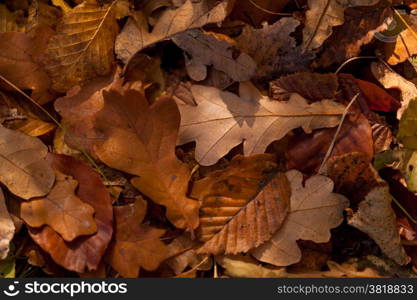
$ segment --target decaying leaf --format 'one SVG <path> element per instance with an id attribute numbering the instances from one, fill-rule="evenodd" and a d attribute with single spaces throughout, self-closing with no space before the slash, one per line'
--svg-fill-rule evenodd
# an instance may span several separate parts
<path id="1" fill-rule="evenodd" d="M 227 16 L 228 12 L 229 0 L 217 2 L 207 0 L 197 1 L 186 0 L 180 7 L 168 9 L 163 12 L 156 23 L 153 27 L 152 31 L 149 31 L 149 26 L 143 13 L 139 11 L 133 14 L 117 38 L 115 48 L 118 58 L 126 63 L 135 53 L 152 44 L 171 37 L 175 34 L 191 29 L 201 27 L 209 23 L 221 22 Z"/>
<path id="2" fill-rule="evenodd" d="M 198 253 L 221 254 L 235 254 L 248 251 L 271 238 L 284 221 L 288 211 L 290 194 L 289 186 L 286 176 L 282 173 L 278 173 L 266 185 L 267 177 L 267 172 L 274 164 L 270 162 L 271 157 L 265 154 L 249 156 L 248 158 L 236 157 L 227 169 L 213 172 L 207 177 L 195 183 L 191 195 L 201 201 L 202 205 L 200 211 L 200 239 L 206 243 L 198 249 Z"/>
<path id="3" fill-rule="evenodd" d="M 97 231 L 97 227 L 93 218 L 94 208 L 81 200 L 75 194 L 75 190 L 78 186 L 78 182 L 72 178 L 56 171 L 56 180 L 54 186 L 46 197 L 21 203 L 21 217 L 30 227 L 40 227 L 44 225 L 48 225 L 63 237 L 64 241 L 71 241 L 79 236 L 92 234 Z"/>
<path id="4" fill-rule="evenodd" d="M 320 47 L 323 43 L 332 33 L 333 27 L 344 24 L 344 12 L 346 8 L 360 6 L 371 6 L 376 4 L 381 0 L 309 0 L 308 3 L 309 9 L 306 13 L 306 21 L 303 33 L 303 47 L 306 49 L 315 49 Z"/>
<path id="5" fill-rule="evenodd" d="M 348 197 L 351 201 L 350 215 L 348 219 L 349 224 L 366 233 L 374 240 L 385 254 L 399 264 L 407 264 L 409 260 L 400 242 L 400 237 L 397 230 L 395 214 L 391 206 L 391 201 L 392 197 L 389 193 L 389 189 L 386 182 L 381 179 L 370 163 L 369 159 L 366 155 L 359 153 L 351 153 L 336 157 L 329 162 L 326 173 L 335 183 L 335 190 Z"/>
<path id="6" fill-rule="evenodd" d="M 165 230 L 161 229 L 157 229 L 146 225 L 141 224 L 146 213 L 147 206 L 145 201 L 141 198 L 137 198 L 135 203 L 124 206 L 116 206 L 114 209 L 116 226 L 115 235 L 115 239 L 109 250 L 108 261 L 119 274 L 124 277 L 137 277 L 141 268 L 148 270 L 155 270 L 166 257 L 167 250 L 165 244 L 160 241 L 160 237 L 164 234 Z"/>
<path id="7" fill-rule="evenodd" d="M 186 66 L 189 76 L 196 81 L 203 81 L 207 76 L 207 66 L 212 66 L 216 69 L 228 74 L 234 81 L 246 81 L 251 79 L 255 72 L 256 68 L 256 64 L 250 56 L 245 53 L 241 52 L 233 45 L 234 41 L 225 36 L 208 32 L 206 33 L 197 29 L 193 29 L 173 36 L 172 40 L 182 49 L 187 53 L 186 58 Z"/>
<path id="8" fill-rule="evenodd" d="M 10 130 L 0 126 L 0 181 L 14 194 L 26 200 L 35 197 L 40 197 L 46 195 L 52 187 L 55 177 L 52 169 L 46 161 L 45 158 L 47 154 L 47 147 L 41 141 L 36 138 L 28 136 L 22 133 Z"/>
<path id="9" fill-rule="evenodd" d="M 139 176 L 132 179 L 132 183 L 144 194 L 160 205 L 164 205 L 167 209 L 167 218 L 176 226 L 180 228 L 196 228 L 198 224 L 198 210 L 199 204 L 186 196 L 189 181 L 191 174 L 187 166 L 178 160 L 175 155 L 175 144 L 180 120 L 180 116 L 174 101 L 168 98 L 163 98 L 150 106 L 142 92 L 132 89 L 120 91 L 112 90 L 103 92 L 105 105 L 98 115 L 95 126 L 105 137 L 102 141 L 95 143 L 94 152 L 104 163 L 113 168 Z"/>
<path id="10" fill-rule="evenodd" d="M 269 263 L 278 266 L 286 266 L 298 262 L 301 258 L 301 252 L 296 241 L 300 239 L 313 241 L 317 243 L 321 243 L 329 241 L 330 237 L 330 229 L 338 226 L 343 220 L 343 211 L 348 205 L 348 200 L 343 196 L 339 194 L 333 193 L 333 183 L 330 178 L 320 175 L 316 175 L 307 179 L 303 186 L 303 174 L 295 170 L 290 170 L 286 174 L 291 187 L 291 196 L 289 213 L 280 229 L 275 233 L 271 240 L 263 244 L 251 252 L 254 257 L 263 262 Z"/>
<path id="11" fill-rule="evenodd" d="M 4 194 L 0 188 L 0 260 L 5 259 L 8 255 L 9 249 L 9 245 L 14 235 L 15 231 L 15 227 L 13 222 L 9 214 L 5 201 Z"/>
<path id="12" fill-rule="evenodd" d="M 403 16 L 404 20 L 409 24 L 410 28 L 406 28 L 401 32 L 397 36 L 394 47 L 393 48 L 392 43 L 385 43 L 385 53 L 387 61 L 390 65 L 396 65 L 405 61 L 413 56 L 417 54 L 417 34 L 416 36 L 417 28 L 417 22 L 415 17 L 408 18 L 407 16 Z"/>
<path id="13" fill-rule="evenodd" d="M 57 32 L 50 40 L 48 46 L 48 61 L 46 67 L 48 73 L 52 80 L 54 89 L 60 92 L 64 92 L 68 89 L 86 80 L 99 76 L 104 76 L 108 74 L 112 71 L 114 62 L 113 48 L 118 30 L 114 8 L 120 0 L 114 0 L 111 4 L 101 7 L 91 1 L 87 1 L 77 6 L 70 11 L 64 14 L 62 21 L 57 27 Z"/>
<path id="14" fill-rule="evenodd" d="M 95 208 L 94 220 L 97 225 L 97 233 L 89 236 L 81 236 L 70 242 L 66 242 L 61 236 L 48 226 L 41 228 L 30 228 L 29 233 L 33 240 L 43 249 L 50 254 L 53 260 L 58 264 L 69 270 L 81 273 L 96 270 L 111 239 L 113 231 L 113 217 L 112 200 L 109 193 L 103 184 L 99 174 L 93 170 L 90 166 L 69 156 L 52 154 L 47 157 L 54 168 L 60 172 L 67 174 L 77 180 L 79 185 L 76 195 L 84 202 Z"/>
<path id="15" fill-rule="evenodd" d="M 181 116 L 181 123 L 178 144 L 182 144 L 193 141 L 197 141 L 196 152 L 196 160 L 203 165 L 213 165 L 232 148 L 244 141 L 243 145 L 245 154 L 263 153 L 268 145 L 275 140 L 279 140 L 291 130 L 301 126 L 308 134 L 314 129 L 326 127 L 333 127 L 337 125 L 344 110 L 344 105 L 328 100 L 324 100 L 310 104 L 298 94 L 292 94 L 289 102 L 280 102 L 271 100 L 267 97 L 262 95 L 250 82 L 240 84 L 240 97 L 230 92 L 224 92 L 215 88 L 196 85 L 191 86 L 191 91 L 196 102 L 196 106 L 187 105 L 181 101 L 177 101 Z"/>

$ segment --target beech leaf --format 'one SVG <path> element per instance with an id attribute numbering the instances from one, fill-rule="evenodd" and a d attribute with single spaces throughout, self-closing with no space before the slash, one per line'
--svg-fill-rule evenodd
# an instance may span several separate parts
<path id="1" fill-rule="evenodd" d="M 316 175 L 307 179 L 303 186 L 303 174 L 295 170 L 291 170 L 286 173 L 291 186 L 291 196 L 290 209 L 287 217 L 281 227 L 270 240 L 252 251 L 252 255 L 260 261 L 269 263 L 278 266 L 284 266 L 296 263 L 301 260 L 301 252 L 297 244 L 296 240 L 309 240 L 319 243 L 329 242 L 330 236 L 330 229 L 337 227 L 343 220 L 343 211 L 348 205 L 348 200 L 343 196 L 339 194 L 333 193 L 333 181 L 327 177 L 320 175 Z"/>
<path id="2" fill-rule="evenodd" d="M 339 122 L 340 116 L 345 109 L 343 105 L 329 100 L 324 100 L 310 104 L 298 94 L 292 94 L 288 102 L 274 101 L 263 95 L 250 83 L 241 83 L 240 88 L 240 97 L 230 92 L 224 92 L 216 88 L 197 85 L 191 86 L 191 91 L 197 104 L 196 106 L 188 105 L 178 99 L 177 103 L 181 114 L 181 124 L 178 142 L 179 145 L 193 141 L 197 142 L 195 155 L 198 162 L 203 165 L 211 165 L 215 163 L 222 157 L 227 154 L 229 150 L 243 142 L 244 154 L 250 154 L 263 153 L 269 144 L 284 137 L 289 131 L 299 127 L 303 128 L 305 132 L 310 133 L 313 129 L 336 126 Z"/>
<path id="3" fill-rule="evenodd" d="M 19 132 L 10 130 L 0 125 L 0 181 L 14 194 L 26 200 L 34 197 L 38 197 L 46 195 L 52 187 L 55 177 L 54 172 L 45 159 L 47 152 L 47 147 L 37 138 L 31 137 Z"/>
<path id="4" fill-rule="evenodd" d="M 56 172 L 56 181 L 54 186 L 50 192 L 45 198 L 35 199 L 22 203 L 21 208 L 21 217 L 27 224 L 33 227 L 40 227 L 44 225 L 48 225 L 61 235 L 67 241 L 72 241 L 77 237 L 83 235 L 89 235 L 97 232 L 97 227 L 93 218 L 94 208 L 80 200 L 75 194 L 75 190 L 79 183 L 71 177 L 58 172 Z"/>

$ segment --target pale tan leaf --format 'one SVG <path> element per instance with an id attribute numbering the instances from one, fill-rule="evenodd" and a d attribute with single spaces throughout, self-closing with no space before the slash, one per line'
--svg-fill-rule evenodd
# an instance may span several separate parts
<path id="1" fill-rule="evenodd" d="M 270 240 L 252 251 L 252 255 L 262 262 L 266 262 L 278 266 L 284 266 L 296 263 L 301 260 L 301 252 L 297 244 L 296 240 L 309 240 L 319 243 L 329 242 L 330 237 L 330 229 L 337 227 L 343 220 L 343 211 L 348 205 L 348 200 L 343 196 L 339 194 L 333 193 L 333 181 L 326 176 L 316 175 L 306 180 L 305 185 L 303 185 L 303 174 L 295 170 L 291 170 L 286 173 L 291 186 L 291 207 L 288 215 L 284 223 L 281 227 Z"/>
<path id="2" fill-rule="evenodd" d="M 198 1 L 186 0 L 180 7 L 165 10 L 153 27 L 152 31 L 149 31 L 147 21 L 145 16 L 141 11 L 137 12 L 130 18 L 117 38 L 115 48 L 117 57 L 126 63 L 135 53 L 152 44 L 171 37 L 175 34 L 182 32 L 189 29 L 201 27 L 209 23 L 215 23 L 223 21 L 228 14 L 229 0 L 216 2 L 205 0 Z"/>
<path id="3" fill-rule="evenodd" d="M 303 32 L 303 48 L 309 50 L 319 48 L 323 43 L 332 33 L 332 27 L 344 24 L 344 10 L 349 7 L 362 6 L 371 6 L 376 4 L 381 0 L 308 0 L 309 9 L 306 13 L 306 20 Z"/>
<path id="4" fill-rule="evenodd" d="M 0 125 L 0 181 L 14 194 L 24 199 L 43 196 L 49 192 L 54 182 L 55 176 L 52 169 L 46 161 L 45 158 L 47 154 L 47 147 L 37 138 L 31 137 L 19 132 L 7 129 Z"/>
<path id="5" fill-rule="evenodd" d="M 230 92 L 224 92 L 216 88 L 197 85 L 191 86 L 191 91 L 198 106 L 185 105 L 182 101 L 177 101 L 181 114 L 181 123 L 178 144 L 184 144 L 196 140 L 196 160 L 203 165 L 211 165 L 215 163 L 222 157 L 227 154 L 229 150 L 243 142 L 244 154 L 263 153 L 269 144 L 284 137 L 289 131 L 299 127 L 303 128 L 306 133 L 310 133 L 314 129 L 337 126 L 341 115 L 345 109 L 343 105 L 329 100 L 324 100 L 308 104 L 304 98 L 297 94 L 292 94 L 290 100 L 286 102 L 274 101 L 264 96 L 249 82 L 240 84 L 240 97 Z"/>
<path id="6" fill-rule="evenodd" d="M 4 194 L 0 188 L 0 260 L 4 259 L 7 257 L 9 250 L 9 245 L 14 235 L 15 231 L 15 227 L 11 217 L 9 214 L 5 201 Z"/>
<path id="7" fill-rule="evenodd" d="M 53 88 L 58 91 L 63 92 L 76 85 L 86 80 L 94 78 L 98 76 L 104 76 L 110 73 L 113 67 L 114 62 L 113 47 L 118 30 L 118 26 L 114 12 L 115 4 L 120 0 L 115 0 L 109 5 L 101 7 L 91 2 L 87 1 L 77 6 L 63 16 L 62 22 L 57 27 L 57 33 L 50 40 L 48 46 L 48 59 L 46 68 L 53 82 Z"/>
<path id="8" fill-rule="evenodd" d="M 97 229 L 96 223 L 93 218 L 94 208 L 80 199 L 75 194 L 75 190 L 79 183 L 70 176 L 67 176 L 57 171 L 55 184 L 51 191 L 45 198 L 35 199 L 21 203 L 21 217 L 30 227 L 40 227 L 44 225 L 48 225 L 62 236 L 65 241 L 72 241 L 77 237 L 83 235 L 89 235 L 95 233 Z"/>
<path id="9" fill-rule="evenodd" d="M 206 67 L 211 65 L 217 70 L 222 71 L 230 76 L 235 81 L 247 81 L 254 75 L 256 68 L 256 64 L 250 56 L 241 52 L 233 45 L 234 41 L 229 38 L 225 38 L 225 36 L 208 32 L 204 32 L 198 29 L 194 29 L 175 35 L 172 39 L 180 48 L 187 52 L 190 58 L 186 54 L 186 67 L 191 78 L 197 81 L 205 80 L 207 74 Z M 188 69 L 190 65 L 202 71 L 195 74 Z"/>

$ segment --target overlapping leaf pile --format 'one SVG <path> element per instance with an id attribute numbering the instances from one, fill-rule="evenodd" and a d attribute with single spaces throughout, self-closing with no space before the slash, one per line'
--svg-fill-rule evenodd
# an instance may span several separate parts
<path id="1" fill-rule="evenodd" d="M 417 256 L 417 16 L 415 1 L 379 0 L 257 0 L 143 0 L 1 0 L 0 11 L 0 276 L 150 277 L 379 277 L 416 276 Z M 367 269 L 358 269 L 366 262 Z"/>

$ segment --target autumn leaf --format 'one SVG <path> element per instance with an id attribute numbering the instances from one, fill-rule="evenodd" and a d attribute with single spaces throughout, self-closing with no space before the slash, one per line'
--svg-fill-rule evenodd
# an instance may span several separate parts
<path id="1" fill-rule="evenodd" d="M 9 250 L 10 241 L 11 241 L 14 235 L 15 231 L 15 226 L 9 214 L 5 201 L 4 194 L 0 188 L 0 260 L 4 259 L 8 256 Z"/>
<path id="2" fill-rule="evenodd" d="M 368 234 L 378 245 L 386 255 L 401 265 L 407 264 L 409 260 L 401 244 L 399 235 L 396 224 L 396 219 L 395 214 L 391 206 L 391 201 L 392 197 L 389 193 L 389 189 L 387 183 L 381 179 L 370 163 L 369 158 L 360 153 L 350 153 L 332 159 L 329 163 L 326 173 L 335 183 L 335 190 L 348 197 L 351 201 L 351 208 L 349 211 L 348 223 L 358 229 Z"/>
<path id="3" fill-rule="evenodd" d="M 229 75 L 235 81 L 246 81 L 251 79 L 255 72 L 256 68 L 256 64 L 250 56 L 245 53 L 239 51 L 233 44 L 235 42 L 226 36 L 202 31 L 197 29 L 193 29 L 176 35 L 172 37 L 173 42 L 189 55 L 185 55 L 186 61 L 186 68 L 189 75 L 194 81 L 203 81 L 207 76 L 207 66 L 212 66 L 217 70 L 221 71 Z"/>
<path id="4" fill-rule="evenodd" d="M 281 173 L 274 176 L 268 184 L 264 183 L 269 179 L 267 174 L 274 170 L 275 164 L 271 161 L 272 155 L 260 154 L 247 157 L 235 157 L 228 168 L 220 171 L 215 171 L 205 178 L 198 181 L 194 184 L 191 196 L 198 199 L 202 203 L 200 211 L 200 226 L 198 230 L 201 240 L 205 242 L 203 246 L 198 249 L 198 253 L 221 254 L 234 254 L 247 251 L 261 244 L 270 238 L 275 231 L 279 228 L 286 216 L 289 204 L 290 191 L 286 177 Z"/>
<path id="5" fill-rule="evenodd" d="M 50 254 L 55 262 L 69 270 L 82 273 L 88 270 L 92 271 L 96 270 L 112 237 L 113 229 L 113 217 L 112 200 L 109 193 L 104 186 L 98 173 L 85 163 L 68 156 L 52 154 L 47 157 L 54 168 L 60 172 L 67 174 L 77 180 L 79 185 L 76 195 L 84 202 L 94 208 L 95 212 L 94 217 L 94 221 L 97 225 L 97 233 L 89 236 L 81 236 L 70 242 L 66 242 L 61 236 L 48 226 L 40 228 L 30 228 L 29 233 L 33 240 L 43 249 Z"/>
<path id="6" fill-rule="evenodd" d="M 191 174 L 187 166 L 178 160 L 175 155 L 175 145 L 180 120 L 180 116 L 174 101 L 168 98 L 163 98 L 150 106 L 142 93 L 133 89 L 103 91 L 105 105 L 97 117 L 95 126 L 105 137 L 102 142 L 96 142 L 94 151 L 101 161 L 113 168 L 138 176 L 132 179 L 132 183 L 144 194 L 160 205 L 164 205 L 167 209 L 167 218 L 176 226 L 180 228 L 196 228 L 198 224 L 198 209 L 199 205 L 196 200 L 189 199 L 186 195 Z"/>
<path id="7" fill-rule="evenodd" d="M 291 189 L 290 209 L 288 215 L 280 229 L 274 234 L 270 241 L 263 244 L 251 252 L 254 257 L 263 262 L 266 262 L 278 266 L 286 266 L 298 262 L 301 258 L 301 252 L 296 241 L 300 239 L 305 240 L 311 240 L 317 243 L 321 243 L 329 241 L 330 237 L 330 229 L 337 227 L 343 220 L 343 210 L 348 204 L 348 200 L 343 196 L 339 194 L 333 193 L 333 181 L 327 177 L 320 175 L 313 176 L 306 180 L 304 186 L 302 173 L 295 170 L 291 170 L 286 173 Z"/>
<path id="8" fill-rule="evenodd" d="M 166 257 L 167 250 L 165 245 L 160 241 L 160 237 L 164 234 L 165 230 L 155 228 L 141 224 L 145 216 L 147 207 L 145 200 L 141 198 L 137 198 L 135 203 L 124 206 L 118 206 L 114 207 L 116 227 L 115 232 L 115 239 L 109 250 L 108 260 L 112 267 L 123 277 L 137 277 L 141 268 L 148 270 L 155 270 Z"/>
<path id="9" fill-rule="evenodd" d="M 263 95 L 250 83 L 242 83 L 240 87 L 240 97 L 230 92 L 224 92 L 212 87 L 193 85 L 191 91 L 197 104 L 193 106 L 185 104 L 181 101 L 177 101 L 181 116 L 181 123 L 178 144 L 182 144 L 193 141 L 197 141 L 196 152 L 196 160 L 203 165 L 210 165 L 215 163 L 233 147 L 243 142 L 245 154 L 263 153 L 268 145 L 275 140 L 279 140 L 287 134 L 290 130 L 301 127 L 308 133 L 314 129 L 326 127 L 335 127 L 339 121 L 339 116 L 344 112 L 344 106 L 329 100 L 324 100 L 309 105 L 306 100 L 297 94 L 292 94 L 288 102 L 273 101 Z"/>
<path id="10" fill-rule="evenodd" d="M 2 4 L 0 4 L 0 20 L 2 20 L 1 24 L 0 25 L 0 32 L 25 32 L 26 30 L 26 24 L 27 22 L 22 15 L 17 12 L 18 11 L 13 12 L 9 11 L 9 10 L 6 5 Z"/>
<path id="11" fill-rule="evenodd" d="M 352 1 L 348 0 L 309 0 L 308 3 L 309 9 L 306 13 L 306 20 L 303 32 L 303 48 L 309 50 L 319 48 L 323 43 L 332 33 L 333 27 L 343 24 L 345 20 L 344 17 L 344 12 L 346 8 L 360 6 L 372 6 L 378 3 L 380 0 L 356 0 Z"/>
<path id="12" fill-rule="evenodd" d="M 45 158 L 47 154 L 47 147 L 41 141 L 34 137 L 30 137 L 22 133 L 10 130 L 0 126 L 0 158 L 0 181 L 14 194 L 22 198 L 27 200 L 34 197 L 40 197 L 46 195 L 51 189 L 55 179 L 55 176 L 52 169 L 46 161 Z"/>
<path id="13" fill-rule="evenodd" d="M 150 45 L 158 42 L 162 40 L 170 38 L 175 34 L 191 29 L 201 27 L 209 23 L 215 23 L 223 21 L 228 14 L 229 0 L 217 2 L 213 2 L 209 0 L 196 1 L 186 0 L 182 5 L 177 8 L 168 9 L 163 12 L 156 23 L 153 27 L 152 31 L 149 31 L 147 21 L 143 13 L 139 11 L 132 15 L 117 38 L 115 46 L 117 57 L 126 63 L 135 53 Z"/>
<path id="14" fill-rule="evenodd" d="M 114 64 L 113 46 L 118 30 L 118 26 L 114 10 L 120 0 L 114 0 L 111 4 L 101 7 L 91 1 L 86 1 L 64 14 L 61 22 L 57 27 L 57 33 L 50 39 L 47 50 L 48 58 L 46 69 L 51 78 L 53 83 L 53 87 L 56 91 L 63 92 L 72 87 L 89 79 L 99 76 L 104 76 L 108 74 L 112 71 Z"/>
<path id="15" fill-rule="evenodd" d="M 75 190 L 78 186 L 78 182 L 72 178 L 56 171 L 56 181 L 54 186 L 50 192 L 45 198 L 37 199 L 22 203 L 21 208 L 21 216 L 24 221 L 32 227 L 40 227 L 44 225 L 48 225 L 62 236 L 64 240 L 71 241 L 80 236 L 93 234 L 98 230 L 93 218 L 94 208 L 80 200 L 75 194 Z"/>

